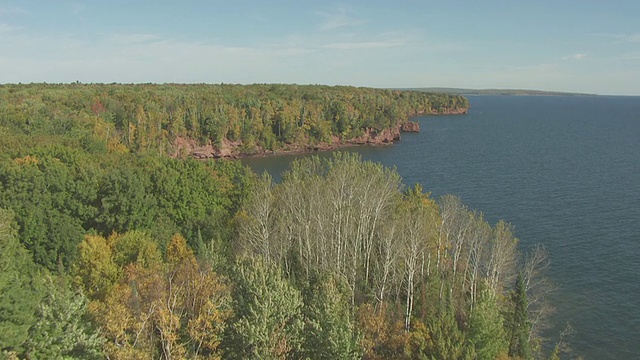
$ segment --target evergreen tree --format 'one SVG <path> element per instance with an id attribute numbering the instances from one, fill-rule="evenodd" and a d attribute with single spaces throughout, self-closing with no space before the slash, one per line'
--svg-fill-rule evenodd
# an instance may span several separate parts
<path id="1" fill-rule="evenodd" d="M 506 354 L 508 349 L 508 345 L 502 316 L 497 305 L 495 295 L 488 288 L 482 291 L 470 318 L 470 323 L 468 331 L 469 335 L 468 339 L 475 348 L 476 354 L 478 360 L 494 360 L 501 354 Z"/>
<path id="2" fill-rule="evenodd" d="M 515 286 L 515 291 L 512 298 L 514 309 L 513 316 L 511 320 L 511 328 L 509 350 L 509 356 L 516 357 L 523 359 L 531 359 L 531 353 L 529 341 L 529 332 L 530 328 L 527 311 L 527 299 L 524 280 L 522 274 L 523 273 L 518 273 Z"/>
<path id="3" fill-rule="evenodd" d="M 360 337 L 354 325 L 354 320 L 350 305 L 351 295 L 347 285 L 334 276 L 327 275 L 317 279 L 313 279 L 306 292 L 304 313 L 305 317 L 304 344 L 304 357 L 316 359 L 359 359 L 362 355 L 362 349 L 359 343 Z"/>
<path id="4" fill-rule="evenodd" d="M 301 332 L 303 325 L 301 318 L 301 312 L 303 303 L 300 292 L 296 289 L 283 277 L 279 268 L 266 262 L 260 258 L 249 258 L 236 263 L 235 280 L 235 287 L 233 292 L 235 316 L 231 321 L 226 338 L 226 358 L 239 359 L 275 359 L 292 357 L 294 349 L 299 349 L 301 344 Z"/>
<path id="5" fill-rule="evenodd" d="M 19 242 L 12 212 L 0 208 L 0 351 L 5 354 L 20 354 L 23 350 L 23 346 L 29 335 L 29 330 L 35 322 L 35 311 L 41 297 L 34 264 L 29 253 Z"/>
<path id="6" fill-rule="evenodd" d="M 68 282 L 63 279 L 55 279 L 48 277 L 47 294 L 38 308 L 36 324 L 31 328 L 26 352 L 30 358 L 41 359 L 103 359 L 102 346 L 105 340 L 94 327 L 88 317 L 88 299 L 82 293 L 72 289 Z"/>
<path id="7" fill-rule="evenodd" d="M 453 307 L 449 301 L 445 300 L 445 304 L 441 304 L 435 317 L 429 320 L 428 328 L 431 341 L 429 352 L 432 359 L 475 359 L 474 347 L 469 346 L 465 341 L 465 333 L 460 329 L 456 320 Z"/>

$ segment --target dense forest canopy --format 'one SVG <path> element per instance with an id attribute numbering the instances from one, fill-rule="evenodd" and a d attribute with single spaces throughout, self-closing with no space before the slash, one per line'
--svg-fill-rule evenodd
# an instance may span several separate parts
<path id="1" fill-rule="evenodd" d="M 92 134 L 111 150 L 118 149 L 139 153 L 176 154 L 181 150 L 175 139 L 189 139 L 201 144 L 212 144 L 219 148 L 227 141 L 232 142 L 239 154 L 250 154 L 262 150 L 276 150 L 291 144 L 311 144 L 349 139 L 362 135 L 367 128 L 381 130 L 392 128 L 418 114 L 434 114 L 465 111 L 469 105 L 467 99 L 459 95 L 431 94 L 418 92 L 337 86 L 333 87 L 316 85 L 167 85 L 71 84 L 65 85 L 31 84 L 29 85 L 0 85 L 0 125 L 10 131 L 32 136 L 75 134 L 85 146 L 89 146 L 87 137 Z"/>
<path id="2" fill-rule="evenodd" d="M 540 358 L 544 347 L 541 332 L 551 311 L 545 297 L 552 288 L 543 273 L 548 261 L 541 246 L 528 255 L 519 254 L 512 227 L 508 223 L 487 224 L 481 213 L 467 208 L 452 194 L 435 200 L 419 186 L 406 189 L 396 171 L 345 152 L 329 158 L 310 157 L 293 163 L 280 184 L 274 184 L 268 174 L 256 175 L 238 162 L 170 157 L 174 140 L 182 136 L 204 142 L 225 141 L 237 136 L 245 145 L 252 135 L 255 146 L 286 146 L 288 130 L 308 141 L 321 141 L 315 126 L 325 127 L 329 136 L 353 136 L 364 127 L 390 126 L 412 114 L 468 105 L 465 98 L 345 87 L 265 85 L 1 85 L 0 91 L 0 358 L 137 359 L 295 358 L 516 359 Z M 560 340 L 552 356 L 556 359 L 564 344 Z M 376 116 L 386 116 L 385 123 L 376 124 Z"/>

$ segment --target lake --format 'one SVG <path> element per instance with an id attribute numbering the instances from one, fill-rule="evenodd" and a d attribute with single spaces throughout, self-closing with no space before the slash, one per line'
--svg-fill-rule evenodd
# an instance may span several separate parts
<path id="1" fill-rule="evenodd" d="M 548 274 L 560 287 L 551 300 L 556 309 L 548 335 L 554 338 L 569 322 L 575 331 L 570 340 L 574 352 L 588 359 L 636 359 L 640 353 L 640 97 L 589 97 L 471 96 L 469 114 L 456 116 L 429 116 L 416 118 L 421 127 L 421 133 L 404 133 L 401 141 L 391 146 L 350 148 L 364 158 L 395 167 L 408 187 L 418 182 L 435 197 L 449 193 L 460 196 L 465 204 L 484 213 L 487 220 L 493 224 L 501 218 L 514 225 L 523 252 L 540 243 L 548 248 L 552 262 Z M 277 177 L 297 155 L 242 160 L 256 171 L 266 170 Z"/>

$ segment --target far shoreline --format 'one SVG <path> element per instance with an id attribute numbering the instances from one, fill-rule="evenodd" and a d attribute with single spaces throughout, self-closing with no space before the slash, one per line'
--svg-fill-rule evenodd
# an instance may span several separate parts
<path id="1" fill-rule="evenodd" d="M 331 143 L 324 142 L 313 145 L 300 145 L 290 144 L 290 146 L 279 150 L 262 150 L 252 153 L 247 153 L 235 152 L 242 144 L 232 142 L 226 139 L 223 140 L 223 146 L 219 148 L 208 145 L 192 149 L 186 157 L 198 160 L 236 160 L 282 156 L 314 154 L 334 151 L 344 149 L 361 147 L 365 146 L 382 147 L 394 145 L 398 141 L 402 141 L 400 133 L 413 132 L 420 132 L 419 126 L 416 127 L 417 130 L 403 130 L 403 124 L 418 124 L 413 119 L 424 116 L 458 116 L 467 114 L 468 108 L 441 113 L 427 114 L 417 114 L 411 117 L 406 121 L 390 129 L 386 129 L 380 132 L 375 131 L 375 135 L 371 139 L 370 134 L 374 129 L 365 129 L 365 135 L 348 140 L 344 140 L 334 137 Z M 179 157 L 175 153 L 173 157 Z M 176 153 L 180 153 L 179 149 Z"/>
<path id="2" fill-rule="evenodd" d="M 604 96 L 599 94 L 587 93 L 570 92 L 556 91 L 535 90 L 527 89 L 479 89 L 457 88 L 435 87 L 429 87 L 425 88 L 399 88 L 396 90 L 407 90 L 440 94 L 447 94 L 469 96 L 538 96 L 562 96 L 589 97 Z"/>

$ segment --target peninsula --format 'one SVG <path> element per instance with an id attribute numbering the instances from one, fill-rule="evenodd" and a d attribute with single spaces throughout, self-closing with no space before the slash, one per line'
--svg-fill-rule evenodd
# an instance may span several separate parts
<path id="1" fill-rule="evenodd" d="M 296 152 L 309 152 L 362 144 L 388 144 L 399 139 L 401 130 L 417 131 L 416 127 L 405 125 L 410 117 L 428 114 L 461 114 L 468 110 L 470 104 L 464 96 L 404 90 L 392 90 L 338 86 L 268 84 L 240 85 L 218 84 L 74 84 L 13 84 L 0 86 L 0 100 L 3 104 L 4 119 L 1 125 L 12 133 L 43 137 L 42 141 L 57 141 L 61 138 L 82 142 L 85 147 L 103 148 L 107 151 L 166 155 L 179 158 L 234 158 Z"/>

